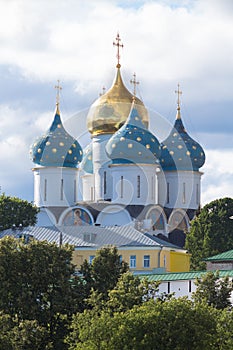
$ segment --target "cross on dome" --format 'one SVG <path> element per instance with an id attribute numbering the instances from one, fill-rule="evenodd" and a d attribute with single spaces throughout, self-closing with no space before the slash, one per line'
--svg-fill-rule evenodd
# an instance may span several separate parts
<path id="1" fill-rule="evenodd" d="M 130 83 L 134 85 L 133 94 L 135 97 L 136 95 L 136 86 L 139 85 L 139 81 L 136 80 L 136 73 L 133 74 L 133 79 L 130 80 Z"/>
<path id="2" fill-rule="evenodd" d="M 116 46 L 117 48 L 117 56 L 116 54 L 117 60 L 117 66 L 115 67 L 119 68 L 121 67 L 120 62 L 120 47 L 123 48 L 123 44 L 119 43 L 121 42 L 121 37 L 120 39 L 119 33 L 117 33 L 116 40 L 116 42 L 113 42 L 113 46 Z"/>
<path id="3" fill-rule="evenodd" d="M 57 80 L 57 86 L 56 84 L 54 88 L 57 90 L 56 99 L 56 104 L 57 108 L 59 108 L 60 100 L 60 92 L 62 89 L 62 87 L 60 85 L 60 80 Z"/>
<path id="4" fill-rule="evenodd" d="M 182 91 L 180 89 L 180 85 L 178 82 L 178 90 L 175 90 L 175 94 L 176 92 L 178 96 L 177 101 L 177 108 L 180 109 L 180 95 L 182 95 Z"/>

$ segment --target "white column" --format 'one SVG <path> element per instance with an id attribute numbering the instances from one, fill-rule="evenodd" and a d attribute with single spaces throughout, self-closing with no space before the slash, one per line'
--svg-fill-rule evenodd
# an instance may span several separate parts
<path id="1" fill-rule="evenodd" d="M 109 164 L 110 160 L 107 156 L 105 149 L 106 144 L 112 135 L 113 134 L 101 134 L 103 135 L 93 136 L 92 140 L 93 144 L 93 170 L 95 181 L 94 180 L 95 186 L 95 200 L 98 201 L 98 200 L 111 199 L 112 197 L 112 184 L 111 173 L 109 168 Z"/>

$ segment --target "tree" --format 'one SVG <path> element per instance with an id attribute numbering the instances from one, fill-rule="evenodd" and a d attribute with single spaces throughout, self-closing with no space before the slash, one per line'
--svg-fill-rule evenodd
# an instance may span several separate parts
<path id="1" fill-rule="evenodd" d="M 71 332 L 67 339 L 69 346 L 69 350 L 92 350 L 96 349 L 107 350 L 169 350 L 209 350 L 220 349 L 219 344 L 218 325 L 219 311 L 204 304 L 195 304 L 191 301 L 184 298 L 176 299 L 174 298 L 169 301 L 164 302 L 151 300 L 124 312 L 115 312 L 113 315 L 105 310 L 98 314 L 92 310 L 86 310 L 83 314 L 78 314 L 73 317 Z M 225 344 L 228 342 L 230 335 L 230 328 L 226 323 L 224 333 Z"/>
<path id="2" fill-rule="evenodd" d="M 91 289 L 93 289 L 99 293 L 101 293 L 104 299 L 108 299 L 108 291 L 115 287 L 120 276 L 128 270 L 128 264 L 121 260 L 116 247 L 104 247 L 97 251 L 95 258 L 93 260 L 92 264 L 89 264 L 86 260 L 82 265 L 80 271 L 83 275 L 84 287 L 86 290 L 86 296 L 87 298 L 90 294 Z"/>
<path id="3" fill-rule="evenodd" d="M 48 335 L 46 329 L 38 324 L 38 322 L 33 320 L 29 320 L 19 321 L 17 317 L 11 317 L 11 316 L 0 311 L 0 349 L 9 350 L 29 350 L 33 349 L 37 350 L 44 349 L 52 349 L 50 345 L 47 342 Z"/>
<path id="4" fill-rule="evenodd" d="M 204 206 L 200 213 L 191 223 L 190 231 L 187 235 L 185 248 L 191 253 L 191 269 L 205 269 L 205 264 L 202 260 L 207 257 L 232 249 L 233 249 L 233 222 L 230 218 L 233 214 L 233 198 L 223 198 L 221 199 L 215 200 Z"/>
<path id="5" fill-rule="evenodd" d="M 159 282 L 149 282 L 145 279 L 141 280 L 138 276 L 134 276 L 132 273 L 128 272 L 121 275 L 114 289 L 109 291 L 109 299 L 107 303 L 107 307 L 114 312 L 118 312 L 125 311 L 131 309 L 136 305 L 140 305 L 147 300 L 155 297 L 158 292 Z"/>
<path id="6" fill-rule="evenodd" d="M 39 326 L 45 327 L 49 334 L 49 339 L 53 344 L 54 348 L 58 349 L 62 348 L 63 339 L 67 331 L 68 321 L 72 314 L 78 311 L 78 302 L 76 302 L 79 297 L 76 290 L 76 279 L 73 275 L 75 270 L 72 261 L 72 257 L 73 247 L 66 245 L 59 247 L 54 243 L 49 243 L 40 241 L 32 240 L 26 245 L 23 240 L 19 240 L 11 237 L 6 237 L 0 240 L 0 310 L 8 314 L 12 317 L 17 315 L 19 322 L 27 320 L 36 320 Z"/>
<path id="7" fill-rule="evenodd" d="M 0 231 L 10 228 L 14 225 L 16 227 L 23 227 L 32 226 L 36 224 L 37 218 L 37 213 L 40 211 L 37 207 L 25 200 L 20 199 L 16 197 L 7 196 L 3 193 L 0 197 Z"/>
<path id="8" fill-rule="evenodd" d="M 230 281 L 228 276 L 220 279 L 218 270 L 216 273 L 209 271 L 201 278 L 197 278 L 195 283 L 197 287 L 196 291 L 193 294 L 193 298 L 195 302 L 200 302 L 206 301 L 208 305 L 212 306 L 218 309 L 222 309 L 231 307 L 231 293 L 233 290 L 232 282 Z"/>

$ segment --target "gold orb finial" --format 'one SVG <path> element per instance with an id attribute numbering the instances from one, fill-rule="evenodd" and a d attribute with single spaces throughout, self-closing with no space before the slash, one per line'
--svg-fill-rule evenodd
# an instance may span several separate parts
<path id="1" fill-rule="evenodd" d="M 116 40 L 115 38 L 116 42 L 113 42 L 113 46 L 116 46 L 117 48 L 117 56 L 116 54 L 117 59 L 117 63 L 116 67 L 119 68 L 121 67 L 120 62 L 120 48 L 123 48 L 123 44 L 121 44 L 121 39 L 119 33 L 117 33 Z"/>

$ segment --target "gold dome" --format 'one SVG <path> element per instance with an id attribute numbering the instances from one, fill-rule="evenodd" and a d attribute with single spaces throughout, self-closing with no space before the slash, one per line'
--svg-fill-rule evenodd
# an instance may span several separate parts
<path id="1" fill-rule="evenodd" d="M 142 101 L 129 92 L 125 86 L 122 80 L 120 69 L 120 65 L 118 62 L 117 68 L 117 72 L 115 80 L 111 88 L 103 95 L 98 98 L 92 105 L 89 111 L 87 118 L 87 126 L 89 131 L 93 136 L 97 135 L 109 133 L 115 133 L 124 123 L 129 115 L 133 99 L 135 99 L 135 103 L 145 125 L 148 129 L 148 113 Z"/>

